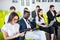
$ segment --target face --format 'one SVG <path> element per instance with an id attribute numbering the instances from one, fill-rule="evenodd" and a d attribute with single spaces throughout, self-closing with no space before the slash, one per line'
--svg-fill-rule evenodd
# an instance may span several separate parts
<path id="1" fill-rule="evenodd" d="M 52 7 L 51 10 L 54 11 L 54 7 Z"/>
<path id="2" fill-rule="evenodd" d="M 9 11 L 11 12 L 11 13 L 16 11 L 13 9 Z"/>
<path id="3" fill-rule="evenodd" d="M 39 16 L 43 15 L 43 11 L 40 11 L 39 14 Z"/>
<path id="4" fill-rule="evenodd" d="M 36 7 L 37 12 L 38 10 L 39 9 L 41 8 L 37 7 Z"/>
<path id="5" fill-rule="evenodd" d="M 16 16 L 12 19 L 12 23 L 16 23 L 18 20 L 18 16 Z"/>
<path id="6" fill-rule="evenodd" d="M 30 13 L 25 13 L 24 17 L 28 19 L 30 17 Z"/>

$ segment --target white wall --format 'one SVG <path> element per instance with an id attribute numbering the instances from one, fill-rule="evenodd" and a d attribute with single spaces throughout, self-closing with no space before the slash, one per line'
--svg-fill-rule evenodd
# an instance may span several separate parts
<path id="1" fill-rule="evenodd" d="M 18 0 L 18 3 L 12 3 L 12 0 L 0 0 L 0 10 L 9 10 L 10 6 L 15 6 L 16 8 L 16 10 L 18 10 L 22 12 L 23 12 L 24 7 L 28 7 L 30 11 L 34 10 L 36 6 L 36 5 L 40 5 L 40 7 L 44 10 L 42 11 L 47 12 L 49 8 L 49 7 L 51 4 L 55 5 L 55 7 L 56 11 L 60 11 L 60 2 L 53 2 L 47 3 L 49 2 L 44 2 L 32 4 L 32 1 L 31 3 L 32 0 L 30 0 L 30 6 L 26 6 L 25 4 L 25 6 L 21 6 L 21 0 Z"/>

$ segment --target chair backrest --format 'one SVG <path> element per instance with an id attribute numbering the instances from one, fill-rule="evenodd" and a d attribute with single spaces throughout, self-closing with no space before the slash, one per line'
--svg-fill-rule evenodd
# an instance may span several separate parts
<path id="1" fill-rule="evenodd" d="M 48 23 L 48 18 L 46 13 L 44 13 L 43 16 L 46 23 L 47 25 Z"/>
<path id="2" fill-rule="evenodd" d="M 5 16 L 9 14 L 9 11 L 7 10 L 5 10 Z"/>
<path id="3" fill-rule="evenodd" d="M 4 33 L 0 32 L 0 40 L 4 40 L 3 34 Z"/>
<path id="4" fill-rule="evenodd" d="M 56 17 L 57 22 L 60 22 L 60 17 Z"/>
<path id="5" fill-rule="evenodd" d="M 4 24 L 5 18 L 5 14 L 4 10 L 0 10 L 0 27 L 1 29 Z"/>
<path id="6" fill-rule="evenodd" d="M 22 17 L 22 13 L 19 11 L 16 12 L 18 15 L 20 19 Z"/>

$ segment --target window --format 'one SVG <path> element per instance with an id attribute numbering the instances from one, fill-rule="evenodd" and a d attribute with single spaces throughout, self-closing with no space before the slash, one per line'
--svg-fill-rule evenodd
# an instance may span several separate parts
<path id="1" fill-rule="evenodd" d="M 30 6 L 30 0 L 26 0 L 26 5 L 29 6 Z"/>
<path id="2" fill-rule="evenodd" d="M 24 6 L 24 0 L 21 0 L 21 6 Z"/>
<path id="3" fill-rule="evenodd" d="M 17 0 L 12 0 L 13 3 L 17 3 L 19 1 Z"/>
<path id="4" fill-rule="evenodd" d="M 35 4 L 35 0 L 32 0 L 32 3 Z"/>
<path id="5" fill-rule="evenodd" d="M 60 0 L 55 0 L 55 2 L 60 2 Z"/>
<path id="6" fill-rule="evenodd" d="M 53 2 L 53 0 L 48 0 L 48 2 Z"/>
<path id="7" fill-rule="evenodd" d="M 42 2 L 47 2 L 47 0 L 42 0 Z"/>
<path id="8" fill-rule="evenodd" d="M 40 2 L 42 0 L 36 0 L 36 2 Z"/>

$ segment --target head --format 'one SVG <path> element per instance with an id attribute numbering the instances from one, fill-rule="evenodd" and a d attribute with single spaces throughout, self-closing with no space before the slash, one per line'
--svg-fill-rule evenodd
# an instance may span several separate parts
<path id="1" fill-rule="evenodd" d="M 43 13 L 42 9 L 38 9 L 38 16 L 42 16 L 43 14 Z"/>
<path id="2" fill-rule="evenodd" d="M 54 11 L 54 5 L 50 5 L 50 10 L 53 11 Z"/>
<path id="3" fill-rule="evenodd" d="M 17 9 L 13 6 L 10 7 L 10 12 L 15 12 L 16 10 Z"/>
<path id="4" fill-rule="evenodd" d="M 13 24 L 17 23 L 17 22 L 19 18 L 20 17 L 16 14 L 18 13 L 12 12 L 9 17 L 8 22 L 8 23 L 12 23 Z"/>
<path id="5" fill-rule="evenodd" d="M 28 10 L 28 8 L 24 8 L 24 12 L 26 10 Z"/>
<path id="6" fill-rule="evenodd" d="M 36 7 L 36 11 L 38 11 L 39 8 L 40 10 L 40 6 L 38 4 Z"/>
<path id="7" fill-rule="evenodd" d="M 28 10 L 24 10 L 24 14 L 23 17 L 27 19 L 30 17 L 30 11 Z"/>

